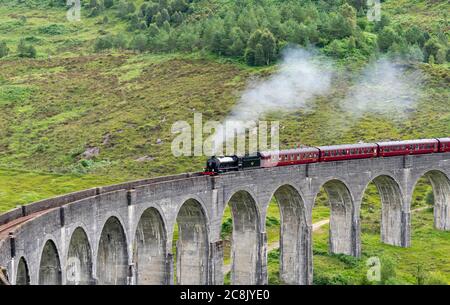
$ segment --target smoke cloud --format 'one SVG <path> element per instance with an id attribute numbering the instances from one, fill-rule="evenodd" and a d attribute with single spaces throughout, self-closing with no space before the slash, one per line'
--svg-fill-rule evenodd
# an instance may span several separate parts
<path id="1" fill-rule="evenodd" d="M 245 128 L 251 128 L 252 124 L 268 112 L 279 110 L 286 111 L 306 108 L 311 100 L 315 97 L 326 94 L 330 88 L 332 76 L 332 71 L 330 62 L 325 60 L 315 60 L 312 52 L 299 48 L 288 48 L 282 55 L 282 61 L 278 71 L 267 79 L 251 83 L 243 93 L 239 101 L 224 122 L 225 130 L 219 130 L 214 136 L 215 147 L 222 146 L 224 141 L 233 137 L 236 129 L 245 132 Z"/>
<path id="2" fill-rule="evenodd" d="M 298 48 L 290 48 L 283 53 L 282 60 L 278 71 L 267 79 L 250 83 L 248 87 L 243 93 L 240 99 L 222 125 L 213 136 L 213 151 L 221 152 L 225 142 L 235 138 L 236 134 L 241 134 L 254 127 L 256 122 L 264 115 L 270 112 L 278 110 L 285 111 L 292 111 L 309 108 L 315 98 L 330 93 L 333 75 L 335 75 L 332 61 L 323 57 L 316 56 L 313 52 Z M 420 96 L 423 76 L 419 70 L 406 70 L 405 66 L 388 59 L 381 59 L 367 65 L 359 74 L 343 76 L 354 78 L 354 84 L 349 88 L 348 93 L 340 102 L 341 107 L 345 112 L 345 119 L 339 125 L 351 128 L 352 124 L 361 117 L 367 114 L 373 114 L 385 116 L 395 119 L 403 119 L 415 110 Z M 329 128 L 333 128 L 333 122 L 324 122 L 324 126 L 330 123 Z M 336 119 L 340 115 L 336 113 Z"/>

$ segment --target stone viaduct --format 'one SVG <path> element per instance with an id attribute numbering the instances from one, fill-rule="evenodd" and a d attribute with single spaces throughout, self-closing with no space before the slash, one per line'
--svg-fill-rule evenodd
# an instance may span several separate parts
<path id="1" fill-rule="evenodd" d="M 428 177 L 433 187 L 435 200 L 434 214 L 436 230 L 450 230 L 450 153 L 356 160 L 251 170 L 229 173 L 214 177 L 189 174 L 151 179 L 86 190 L 20 207 L 0 216 L 0 266 L 5 268 L 9 281 L 13 284 L 175 284 L 223 284 L 223 244 L 220 236 L 223 212 L 228 203 L 231 208 L 233 219 L 231 283 L 236 284 L 267 284 L 267 239 L 265 231 L 266 210 L 272 197 L 276 197 L 281 213 L 280 264 L 280 279 L 286 284 L 311 284 L 313 276 L 312 231 L 312 209 L 319 190 L 324 187 L 328 195 L 331 209 L 329 244 L 330 252 L 357 256 L 361 254 L 360 231 L 360 208 L 363 195 L 369 183 L 374 182 L 378 189 L 382 203 L 381 242 L 402 247 L 410 247 L 410 226 L 412 193 L 417 182 L 421 177 Z M 175 223 L 179 228 L 176 250 L 171 249 Z"/>

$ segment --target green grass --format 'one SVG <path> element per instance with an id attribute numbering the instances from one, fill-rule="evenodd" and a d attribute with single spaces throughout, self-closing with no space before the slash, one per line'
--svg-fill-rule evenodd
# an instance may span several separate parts
<path id="1" fill-rule="evenodd" d="M 362 255 L 360 259 L 345 255 L 335 255 L 328 252 L 329 225 L 325 225 L 313 233 L 314 271 L 314 283 L 327 285 L 334 284 L 350 285 L 371 284 L 379 284 L 375 282 L 369 282 L 366 277 L 368 269 L 367 260 L 372 257 L 378 257 L 381 261 L 382 266 L 390 262 L 394 265 L 395 276 L 387 280 L 384 284 L 416 284 L 420 281 L 426 284 L 436 283 L 436 281 L 450 283 L 450 261 L 447 254 L 450 249 L 450 237 L 449 232 L 438 231 L 433 228 L 433 215 L 432 208 L 412 213 L 412 246 L 408 248 L 402 248 L 388 245 L 381 243 L 380 231 L 381 211 L 381 203 L 379 194 L 374 184 L 369 184 L 364 196 L 361 211 L 361 231 Z M 412 208 L 417 208 L 427 206 L 426 194 L 431 191 L 431 186 L 426 179 L 421 179 L 415 188 Z M 268 259 L 269 284 L 279 284 L 279 253 L 277 248 L 269 253 Z M 317 199 L 313 214 L 314 222 L 326 216 L 329 211 L 326 195 L 322 190 Z"/>
<path id="2" fill-rule="evenodd" d="M 343 255 L 332 255 L 328 254 L 328 227 L 313 235 L 314 241 L 314 282 L 320 284 L 368 284 L 365 279 L 368 268 L 365 262 L 371 257 L 379 257 L 383 265 L 383 260 L 392 260 L 395 264 L 395 268 L 396 274 L 395 279 L 398 283 L 417 284 L 417 274 L 418 268 L 422 268 L 429 278 L 434 273 L 439 273 L 450 285 L 450 261 L 447 254 L 450 249 L 450 241 L 448 232 L 438 231 L 433 229 L 433 215 L 432 210 L 426 210 L 413 214 L 412 220 L 412 246 L 409 248 L 403 248 L 382 244 L 380 240 L 379 232 L 375 233 L 371 232 L 362 234 L 362 255 L 361 259 L 356 259 Z"/>

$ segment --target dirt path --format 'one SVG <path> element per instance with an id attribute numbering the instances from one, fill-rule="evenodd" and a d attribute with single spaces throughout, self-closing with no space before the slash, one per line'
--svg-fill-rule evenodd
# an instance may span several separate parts
<path id="1" fill-rule="evenodd" d="M 328 224 L 329 224 L 330 220 L 329 219 L 325 219 L 317 222 L 313 224 L 312 228 L 313 232 L 315 232 L 322 227 Z M 267 249 L 267 253 L 278 248 L 279 246 L 279 240 L 268 245 Z M 231 271 L 231 264 L 228 264 L 223 266 L 223 273 L 224 275 Z M 427 206 L 423 207 L 417 208 L 411 211 L 412 213 L 417 212 L 419 212 L 425 210 L 429 208 L 430 207 Z"/>

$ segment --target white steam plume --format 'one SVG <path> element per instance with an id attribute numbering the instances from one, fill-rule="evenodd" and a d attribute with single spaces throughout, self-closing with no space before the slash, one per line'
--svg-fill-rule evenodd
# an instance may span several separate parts
<path id="1" fill-rule="evenodd" d="M 311 52 L 298 48 L 289 48 L 283 52 L 282 62 L 278 71 L 266 80 L 253 83 L 245 90 L 237 104 L 223 123 L 226 130 L 218 130 L 214 136 L 215 149 L 222 146 L 227 139 L 234 137 L 234 133 L 233 129 L 243 131 L 248 128 L 262 116 L 268 112 L 278 110 L 286 111 L 306 108 L 310 100 L 315 97 L 327 93 L 330 88 L 332 73 L 331 67 L 329 62 L 322 59 L 315 61 Z"/>

